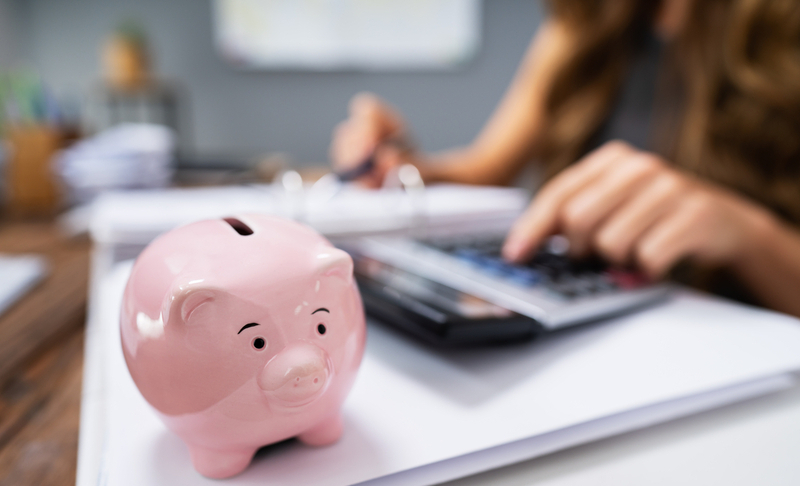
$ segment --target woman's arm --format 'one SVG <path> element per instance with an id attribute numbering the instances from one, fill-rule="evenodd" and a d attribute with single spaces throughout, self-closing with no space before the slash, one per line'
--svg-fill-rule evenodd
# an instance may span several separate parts
<path id="1" fill-rule="evenodd" d="M 403 163 L 412 163 L 417 166 L 426 182 L 455 182 L 477 184 L 508 184 L 535 152 L 538 133 L 544 120 L 544 107 L 551 80 L 559 65 L 567 55 L 570 37 L 565 28 L 551 20 L 543 24 L 532 41 L 515 77 L 497 108 L 478 136 L 469 146 L 436 154 L 426 154 L 410 150 L 393 142 L 406 136 L 408 131 L 402 118 L 396 110 L 375 96 L 367 93 L 357 95 L 351 100 L 349 117 L 334 129 L 331 154 L 334 166 L 341 170 L 351 169 L 372 154 L 376 169 L 361 180 L 370 186 L 377 187 L 391 168 Z"/>
<path id="2" fill-rule="evenodd" d="M 753 238 L 751 250 L 742 254 L 734 264 L 733 269 L 765 306 L 800 317 L 800 231 L 773 217 L 764 219 L 753 231 Z"/>
<path id="3" fill-rule="evenodd" d="M 560 64 L 568 54 L 570 37 L 564 27 L 551 20 L 543 24 L 532 41 L 515 77 L 497 108 L 474 141 L 467 147 L 434 155 L 427 160 L 422 160 L 417 164 L 425 181 L 445 181 L 475 184 L 508 184 L 535 153 L 538 135 L 545 117 L 545 104 L 551 81 Z"/>

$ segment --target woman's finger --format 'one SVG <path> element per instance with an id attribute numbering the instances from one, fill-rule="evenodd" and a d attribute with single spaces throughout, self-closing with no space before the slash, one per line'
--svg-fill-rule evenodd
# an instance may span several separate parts
<path id="1" fill-rule="evenodd" d="M 666 216 L 644 234 L 636 247 L 635 257 L 640 268 L 653 278 L 660 278 L 681 259 L 694 254 L 708 234 L 708 223 L 702 210 L 698 210 L 697 204 L 691 201 L 678 205 L 677 209 Z"/>
<path id="2" fill-rule="evenodd" d="M 398 112 L 380 98 L 372 93 L 367 92 L 363 92 L 355 95 L 351 100 L 349 106 L 350 117 L 359 120 L 373 132 L 371 135 L 378 141 L 390 137 L 396 136 L 404 131 L 405 125 L 402 118 Z"/>
<path id="3" fill-rule="evenodd" d="M 542 188 L 526 211 L 514 224 L 505 241 L 502 252 L 507 260 L 518 262 L 527 259 L 545 237 L 557 230 L 563 204 L 575 194 L 592 182 L 615 162 L 633 151 L 628 145 L 618 142 L 607 144 L 590 154 L 580 162 L 566 169 Z"/>
<path id="4" fill-rule="evenodd" d="M 635 152 L 617 161 L 615 165 L 594 181 L 587 185 L 564 204 L 561 219 L 561 228 L 570 241 L 570 251 L 575 255 L 583 255 L 589 252 L 595 230 L 611 215 L 639 192 L 643 186 L 665 170 L 657 157 L 641 152 Z"/>
<path id="5" fill-rule="evenodd" d="M 605 222 L 597 231 L 594 237 L 593 246 L 598 253 L 609 261 L 619 264 L 625 264 L 630 258 L 635 244 L 649 228 L 667 214 L 675 209 L 681 195 L 686 192 L 686 184 L 679 176 L 671 172 L 666 172 L 657 177 L 639 191 L 634 197 L 629 200 Z"/>

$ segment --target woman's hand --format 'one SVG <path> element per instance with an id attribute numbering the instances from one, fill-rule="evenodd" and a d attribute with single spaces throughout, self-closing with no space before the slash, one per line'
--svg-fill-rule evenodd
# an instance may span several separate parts
<path id="1" fill-rule="evenodd" d="M 658 156 L 637 150 L 621 142 L 610 142 L 588 155 L 582 160 L 565 170 L 542 188 L 528 209 L 517 221 L 506 239 L 502 254 L 511 261 L 527 260 L 547 235 L 561 232 L 569 239 L 571 253 L 581 255 L 593 251 L 611 262 L 621 264 L 634 263 L 653 278 L 661 277 L 679 260 L 690 257 L 708 265 L 736 265 L 760 250 L 759 241 L 773 218 L 769 212 L 729 191 L 686 175 L 671 167 Z"/>
<path id="2" fill-rule="evenodd" d="M 399 113 L 392 107 L 372 93 L 359 93 L 351 99 L 349 106 L 349 117 L 337 125 L 333 131 L 330 155 L 335 171 L 343 172 L 356 168 L 370 157 L 374 159 L 374 166 L 371 171 L 358 178 L 358 181 L 369 187 L 376 188 L 381 186 L 386 175 L 390 170 L 400 165 L 408 150 L 398 146 L 396 142 L 406 136 L 406 125 Z"/>

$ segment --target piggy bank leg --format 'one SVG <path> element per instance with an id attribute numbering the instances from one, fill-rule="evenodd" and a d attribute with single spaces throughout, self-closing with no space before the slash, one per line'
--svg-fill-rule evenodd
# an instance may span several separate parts
<path id="1" fill-rule="evenodd" d="M 191 459 L 194 467 L 198 472 L 204 476 L 215 479 L 221 479 L 233 476 L 241 472 L 249 465 L 256 450 L 240 450 L 236 451 L 211 449 L 194 445 L 189 445 Z"/>
<path id="2" fill-rule="evenodd" d="M 319 424 L 301 434 L 297 437 L 302 443 L 313 446 L 322 446 L 331 444 L 337 441 L 341 436 L 343 432 L 343 422 L 340 413 L 326 419 Z"/>

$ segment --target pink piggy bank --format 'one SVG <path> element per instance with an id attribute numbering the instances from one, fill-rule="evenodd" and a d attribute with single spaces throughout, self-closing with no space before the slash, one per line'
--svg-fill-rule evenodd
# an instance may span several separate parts
<path id="1" fill-rule="evenodd" d="M 167 426 L 187 443 L 195 470 L 211 478 L 227 478 L 246 469 L 258 447 L 296 436 L 303 443 L 316 446 L 334 443 L 342 433 L 341 406 L 355 379 L 365 346 L 365 320 L 360 295 L 353 279 L 351 258 L 312 230 L 293 222 L 261 214 L 205 221 L 182 226 L 157 238 L 144 250 L 135 263 L 124 293 L 121 320 L 122 349 L 132 377 L 145 399 L 155 408 Z"/>

